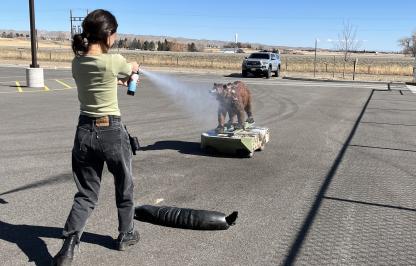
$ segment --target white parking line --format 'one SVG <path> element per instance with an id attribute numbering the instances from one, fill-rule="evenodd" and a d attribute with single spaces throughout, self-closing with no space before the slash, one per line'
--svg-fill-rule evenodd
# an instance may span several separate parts
<path id="1" fill-rule="evenodd" d="M 64 82 L 60 80 L 56 79 L 55 81 L 59 83 L 69 89 L 73 88 L 72 87 Z"/>
<path id="2" fill-rule="evenodd" d="M 3 76 L 5 77 L 0 77 L 0 79 L 4 79 L 17 78 L 26 78 L 26 76 Z"/>
<path id="3" fill-rule="evenodd" d="M 413 93 L 416 93 L 416 86 L 408 85 L 406 85 L 409 90 Z"/>
<path id="4" fill-rule="evenodd" d="M 155 204 L 159 204 L 159 203 L 164 201 L 164 199 L 162 198 L 158 198 L 157 200 L 156 198 Z"/>

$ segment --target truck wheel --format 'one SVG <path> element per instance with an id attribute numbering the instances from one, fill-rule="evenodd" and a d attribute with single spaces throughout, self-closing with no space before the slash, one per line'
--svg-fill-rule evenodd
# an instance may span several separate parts
<path id="1" fill-rule="evenodd" d="M 272 70 L 271 65 L 268 69 L 268 71 L 266 73 L 266 77 L 268 80 L 271 76 L 272 72 L 271 73 Z"/>
<path id="2" fill-rule="evenodd" d="M 279 77 L 279 73 L 280 69 L 279 66 L 275 72 L 275 76 L 278 77 Z"/>
<path id="3" fill-rule="evenodd" d="M 243 69 L 242 74 L 243 77 L 247 77 L 248 74 L 246 70 L 244 70 Z"/>

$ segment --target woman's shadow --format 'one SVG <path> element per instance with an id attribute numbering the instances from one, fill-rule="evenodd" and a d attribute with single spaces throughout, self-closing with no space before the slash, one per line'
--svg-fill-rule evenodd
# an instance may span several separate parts
<path id="1" fill-rule="evenodd" d="M 26 255 L 30 262 L 35 262 L 36 265 L 51 265 L 52 257 L 48 250 L 45 242 L 41 238 L 43 237 L 60 239 L 62 235 L 62 228 L 28 225 L 16 225 L 0 221 L 0 239 L 16 244 Z M 109 236 L 105 236 L 87 232 L 82 235 L 81 241 L 87 243 L 99 245 L 109 249 L 115 249 L 114 244 L 114 239 Z"/>

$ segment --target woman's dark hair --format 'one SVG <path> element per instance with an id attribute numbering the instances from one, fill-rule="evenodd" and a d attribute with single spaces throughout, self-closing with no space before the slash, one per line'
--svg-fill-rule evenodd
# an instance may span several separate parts
<path id="1" fill-rule="evenodd" d="M 83 31 L 81 34 L 74 34 L 72 44 L 72 49 L 76 56 L 84 55 L 88 50 L 88 46 L 91 44 L 100 44 L 103 51 L 107 52 L 109 48 L 107 41 L 108 36 L 116 32 L 118 26 L 116 18 L 108 11 L 100 9 L 97 9 L 87 15 L 84 19 L 82 23 L 82 27 Z"/>

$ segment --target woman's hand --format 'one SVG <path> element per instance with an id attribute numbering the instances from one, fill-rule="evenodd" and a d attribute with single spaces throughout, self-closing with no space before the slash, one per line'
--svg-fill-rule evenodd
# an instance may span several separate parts
<path id="1" fill-rule="evenodd" d="M 133 62 L 131 62 L 132 69 L 132 73 L 137 73 L 139 70 L 139 64 L 135 61 Z"/>
<path id="2" fill-rule="evenodd" d="M 128 82 L 130 78 L 131 77 L 127 77 L 123 79 L 118 79 L 118 83 L 119 85 L 128 86 Z"/>

